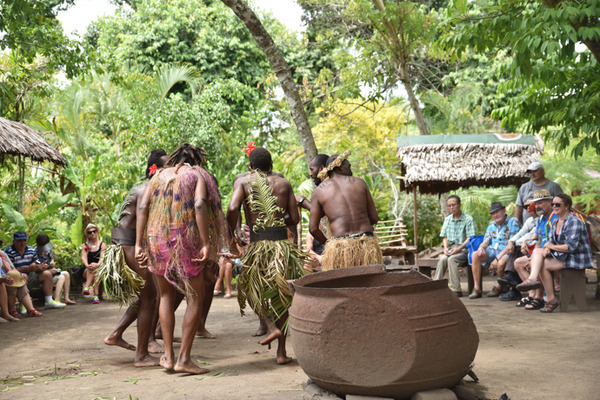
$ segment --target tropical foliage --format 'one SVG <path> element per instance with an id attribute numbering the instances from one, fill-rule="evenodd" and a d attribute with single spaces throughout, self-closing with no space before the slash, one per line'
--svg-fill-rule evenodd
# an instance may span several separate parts
<path id="1" fill-rule="evenodd" d="M 247 170 L 246 144 L 251 141 L 272 151 L 275 171 L 285 174 L 297 192 L 309 195 L 313 184 L 308 178 L 304 142 L 300 140 L 288 104 L 280 94 L 277 74 L 243 22 L 219 0 L 167 1 L 153 0 L 117 1 L 117 14 L 94 21 L 81 41 L 66 38 L 55 15 L 73 4 L 73 0 L 7 0 L 0 7 L 0 116 L 24 122 L 41 132 L 49 143 L 62 153 L 69 163 L 63 168 L 3 155 L 0 159 L 0 207 L 0 237 L 8 244 L 15 229 L 26 229 L 33 239 L 38 232 L 49 233 L 56 248 L 56 257 L 65 267 L 79 262 L 82 227 L 92 221 L 101 227 L 105 242 L 117 219 L 119 206 L 131 187 L 144 179 L 145 159 L 153 148 L 164 148 L 168 153 L 186 141 L 205 147 L 209 154 L 207 169 L 218 179 L 225 206 L 236 175 Z M 599 209 L 598 149 L 600 92 L 598 2 L 522 0 L 433 1 L 369 0 L 336 1 L 301 0 L 306 31 L 296 36 L 269 15 L 257 14 L 291 68 L 301 101 L 294 106 L 305 108 L 319 153 L 334 154 L 352 148 L 351 164 L 355 175 L 364 178 L 372 192 L 381 218 L 401 218 L 412 229 L 413 197 L 398 191 L 399 168 L 394 138 L 401 135 L 522 131 L 544 134 L 546 144 L 545 163 L 548 176 L 576 195 L 575 201 L 586 213 Z M 516 188 L 459 190 L 466 212 L 474 216 L 480 230 L 487 226 L 489 203 L 498 199 L 509 205 L 516 196 Z M 417 196 L 419 246 L 437 244 L 442 215 L 437 196 Z M 23 184 L 25 196 L 22 211 L 17 193 Z M 18 174 L 25 162 L 25 176 Z"/>

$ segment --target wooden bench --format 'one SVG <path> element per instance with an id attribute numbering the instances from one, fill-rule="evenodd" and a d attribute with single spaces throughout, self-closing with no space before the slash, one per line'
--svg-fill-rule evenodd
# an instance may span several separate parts
<path id="1" fill-rule="evenodd" d="M 560 312 L 567 312 L 570 301 L 573 297 L 576 305 L 580 311 L 586 311 L 586 281 L 585 270 L 583 269 L 564 268 L 560 270 Z"/>
<path id="2" fill-rule="evenodd" d="M 407 239 L 407 230 L 402 221 L 398 219 L 399 220 L 393 220 L 379 221 L 375 229 L 383 255 L 399 259 L 399 264 L 408 265 L 414 265 L 416 260 L 416 253 L 417 247 L 413 245 L 409 245 Z"/>

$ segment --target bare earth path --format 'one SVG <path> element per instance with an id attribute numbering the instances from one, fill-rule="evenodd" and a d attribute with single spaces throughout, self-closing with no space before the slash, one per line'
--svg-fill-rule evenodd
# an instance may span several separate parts
<path id="1" fill-rule="evenodd" d="M 295 360 L 288 365 L 278 366 L 275 361 L 275 347 L 271 350 L 257 344 L 258 339 L 251 336 L 258 328 L 258 321 L 250 312 L 242 319 L 235 299 L 224 299 L 220 296 L 215 298 L 206 327 L 219 338 L 213 340 L 196 338 L 192 352 L 193 360 L 205 363 L 211 372 L 205 375 L 193 376 L 166 373 L 162 368 L 139 369 L 133 366 L 134 352 L 103 344 L 103 339 L 124 313 L 116 304 L 108 301 L 93 306 L 87 299 L 78 297 L 78 304 L 63 310 L 45 311 L 42 318 L 23 318 L 20 323 L 0 324 L 0 399 L 127 399 L 131 398 L 150 399 L 302 399 L 301 384 L 308 379 Z M 598 399 L 598 373 L 600 366 L 600 301 L 593 299 L 594 285 L 588 284 L 588 311 L 545 315 L 536 311 L 526 311 L 495 299 L 462 300 L 473 317 L 480 336 L 480 343 L 474 369 L 481 382 L 477 385 L 467 378 L 468 384 L 484 398 L 498 398 L 505 391 L 512 400 L 533 400 Z M 131 326 L 124 338 L 131 343 L 136 343 L 135 327 Z M 183 311 L 178 309 L 176 334 L 180 335 L 180 327 Z M 489 289 L 493 282 L 487 276 L 484 289 Z M 288 354 L 295 357 L 289 340 Z"/>

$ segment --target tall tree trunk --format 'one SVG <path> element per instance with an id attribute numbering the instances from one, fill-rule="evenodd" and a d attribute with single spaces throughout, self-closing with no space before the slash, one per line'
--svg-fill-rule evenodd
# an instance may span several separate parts
<path id="1" fill-rule="evenodd" d="M 430 133 L 422 111 L 417 98 L 412 87 L 408 67 L 408 47 L 404 39 L 402 22 L 397 28 L 389 19 L 384 17 L 385 28 L 386 32 L 381 31 L 383 37 L 387 34 L 389 40 L 384 40 L 384 44 L 390 52 L 392 59 L 396 65 L 396 73 L 406 90 L 410 106 L 414 113 L 417 126 L 421 135 L 429 135 Z M 382 15 L 385 10 L 385 0 L 372 0 L 374 5 Z"/>
<path id="2" fill-rule="evenodd" d="M 410 83 L 410 79 L 406 78 L 400 78 L 406 91 L 408 96 L 409 103 L 414 113 L 417 126 L 421 135 L 429 135 L 430 133 L 422 111 L 417 98 Z"/>
<path id="3" fill-rule="evenodd" d="M 265 53 L 280 83 L 283 90 L 290 109 L 291 115 L 296 126 L 305 154 L 307 165 L 317 154 L 317 150 L 309 123 L 299 94 L 290 69 L 287 63 L 268 32 L 266 30 L 254 12 L 241 0 L 222 0 L 223 3 L 230 8 L 247 27 L 257 43 Z"/>

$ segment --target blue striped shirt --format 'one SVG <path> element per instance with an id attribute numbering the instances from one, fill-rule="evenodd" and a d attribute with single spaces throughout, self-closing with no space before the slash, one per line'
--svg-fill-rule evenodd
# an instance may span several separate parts
<path id="1" fill-rule="evenodd" d="M 5 252 L 13 264 L 16 269 L 20 269 L 21 268 L 26 267 L 33 263 L 36 256 L 36 252 L 34 247 L 26 245 L 23 255 L 19 254 L 14 247 L 14 244 L 5 249 Z"/>

